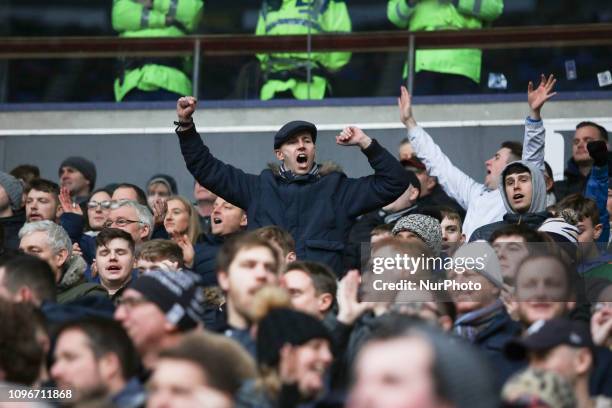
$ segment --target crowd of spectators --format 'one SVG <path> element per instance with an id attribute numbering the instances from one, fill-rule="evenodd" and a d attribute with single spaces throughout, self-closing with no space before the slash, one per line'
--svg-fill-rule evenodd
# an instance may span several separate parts
<path id="1" fill-rule="evenodd" d="M 336 137 L 337 145 L 361 151 L 374 171 L 369 177 L 349 178 L 335 164 L 316 162 L 317 127 L 302 120 L 288 122 L 274 136 L 273 147 L 278 163 L 255 176 L 216 159 L 197 132 L 192 116 L 198 104 L 191 96 L 177 100 L 176 136 L 187 168 L 195 179 L 191 197 L 180 194 L 173 176 L 155 173 L 143 188 L 122 180 L 99 188 L 95 164 L 83 157 L 69 157 L 60 164 L 56 181 L 41 178 L 35 163 L 21 165 L 8 173 L 0 172 L 0 322 L 0 390 L 62 390 L 59 405 L 91 407 L 321 407 L 380 408 L 612 407 L 612 258 L 609 253 L 611 197 L 606 129 L 593 122 L 578 123 L 565 180 L 554 184 L 544 159 L 545 141 L 542 107 L 554 96 L 555 78 L 542 76 L 538 85 L 528 84 L 524 140 L 508 140 L 484 164 L 484 182 L 475 181 L 454 165 L 413 117 L 411 96 L 404 87 L 398 99 L 399 116 L 408 133 L 395 156 L 357 127 L 345 127 Z M 395 266 L 377 273 L 377 260 L 428 258 L 440 263 L 422 263 L 410 272 Z M 458 261 L 480 257 L 484 261 L 468 265 Z M 376 289 L 384 278 L 387 290 Z"/>

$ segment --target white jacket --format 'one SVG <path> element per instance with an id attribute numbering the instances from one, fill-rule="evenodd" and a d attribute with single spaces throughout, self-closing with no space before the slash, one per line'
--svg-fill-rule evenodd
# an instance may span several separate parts
<path id="1" fill-rule="evenodd" d="M 431 176 L 436 176 L 439 183 L 447 194 L 458 202 L 466 211 L 466 216 L 463 225 L 463 232 L 466 236 L 466 242 L 470 236 L 478 227 L 501 220 L 506 211 L 500 191 L 488 189 L 485 185 L 477 182 L 452 164 L 448 157 L 444 154 L 428 133 L 422 127 L 418 126 L 408 131 L 408 137 L 417 157 L 422 160 Z M 545 132 L 542 121 L 536 121 L 526 118 L 522 160 L 531 162 L 538 168 L 544 171 L 544 154 Z"/>

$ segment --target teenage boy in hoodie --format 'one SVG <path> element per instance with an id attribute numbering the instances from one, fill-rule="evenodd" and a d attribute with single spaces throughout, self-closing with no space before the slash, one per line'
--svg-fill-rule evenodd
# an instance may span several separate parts
<path id="1" fill-rule="evenodd" d="M 502 187 L 500 191 L 506 211 L 502 221 L 495 222 L 478 228 L 470 237 L 470 241 L 483 240 L 489 241 L 491 234 L 500 228 L 509 225 L 525 225 L 536 230 L 550 214 L 546 211 L 546 186 L 543 172 L 531 163 L 526 161 L 517 161 L 508 164 L 502 172 L 500 184 Z"/>
<path id="2" fill-rule="evenodd" d="M 492 158 L 485 162 L 487 173 L 483 184 L 477 182 L 457 168 L 435 143 L 429 134 L 417 124 L 411 109 L 411 97 L 406 88 L 402 87 L 401 96 L 398 101 L 400 112 L 400 118 L 408 130 L 408 138 L 416 154 L 426 166 L 431 176 L 436 176 L 440 184 L 448 195 L 459 203 L 466 211 L 463 229 L 468 240 L 477 227 L 501 220 L 505 212 L 504 205 L 497 192 L 499 175 L 505 165 L 520 158 L 513 154 L 505 142 Z M 544 172 L 544 146 L 545 132 L 540 114 L 541 109 L 547 100 L 556 95 L 552 91 L 556 82 L 552 75 L 547 79 L 542 75 L 540 84 L 536 89 L 530 81 L 528 88 L 528 100 L 530 112 L 525 124 L 522 159 L 533 164 Z"/>

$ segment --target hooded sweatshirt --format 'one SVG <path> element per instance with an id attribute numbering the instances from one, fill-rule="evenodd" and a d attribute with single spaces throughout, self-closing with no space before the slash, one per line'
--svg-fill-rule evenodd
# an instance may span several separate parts
<path id="1" fill-rule="evenodd" d="M 505 167 L 500 176 L 499 189 L 506 212 L 501 221 L 485 225 L 475 230 L 470 238 L 470 242 L 478 240 L 484 240 L 488 241 L 493 232 L 507 225 L 519 224 L 523 224 L 536 230 L 550 214 L 546 210 L 546 188 L 544 176 L 541 170 L 529 162 L 520 160 L 510 163 Z M 532 199 L 529 209 L 523 213 L 518 213 L 511 207 L 510 202 L 507 196 L 504 181 L 505 176 L 509 167 L 518 163 L 527 168 L 531 174 L 532 186 Z"/>

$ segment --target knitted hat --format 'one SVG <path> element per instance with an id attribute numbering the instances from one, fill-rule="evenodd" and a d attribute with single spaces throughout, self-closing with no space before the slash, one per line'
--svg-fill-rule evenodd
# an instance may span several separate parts
<path id="1" fill-rule="evenodd" d="M 93 162 L 81 157 L 74 156 L 66 159 L 62 162 L 59 168 L 58 172 L 61 177 L 61 169 L 64 167 L 71 167 L 77 170 L 82 173 L 85 178 L 90 182 L 90 189 L 92 192 L 95 187 L 96 177 L 96 168 Z"/>
<path id="2" fill-rule="evenodd" d="M 441 250 L 442 238 L 442 232 L 440 222 L 431 216 L 419 214 L 413 214 L 400 218 L 393 228 L 392 233 L 393 235 L 397 235 L 403 231 L 408 231 L 413 233 L 419 237 L 433 252 L 435 254 L 439 254 Z"/>
<path id="3" fill-rule="evenodd" d="M 579 231 L 577 227 L 566 222 L 564 218 L 560 217 L 546 219 L 538 229 L 538 231 L 545 232 L 556 242 L 563 242 L 577 244 L 578 240 Z"/>
<path id="4" fill-rule="evenodd" d="M 463 258 L 461 265 L 466 265 L 466 260 L 471 259 L 476 260 L 480 259 L 480 262 L 471 262 L 475 266 L 469 269 L 480 274 L 485 277 L 495 285 L 501 289 L 503 286 L 503 280 L 500 263 L 496 253 L 492 247 L 485 241 L 478 241 L 465 244 L 458 248 L 453 257 L 454 259 Z M 455 265 L 460 265 L 456 261 Z"/>
<path id="5" fill-rule="evenodd" d="M 278 308 L 270 311 L 260 322 L 258 326 L 257 337 L 256 341 L 257 345 L 257 359 L 259 363 L 263 363 L 272 366 L 278 364 L 280 357 L 280 351 L 284 344 L 289 344 L 297 346 L 302 345 L 313 339 L 317 339 L 322 338 L 332 342 L 331 337 L 326 327 L 316 318 L 307 314 L 294 310 L 283 308 Z"/>
<path id="6" fill-rule="evenodd" d="M 161 183 L 165 185 L 168 189 L 172 195 L 178 194 L 177 185 L 175 180 L 172 176 L 164 174 L 157 174 L 152 176 L 147 183 L 147 191 L 151 185 L 155 183 Z"/>
<path id="7" fill-rule="evenodd" d="M 158 306 L 161 311 L 165 314 L 167 321 L 173 324 L 181 331 L 186 331 L 195 327 L 203 320 L 205 309 L 204 299 L 202 288 L 199 284 L 199 277 L 191 272 L 183 271 L 170 271 L 154 270 L 146 273 L 133 282 L 130 288 L 140 293 L 148 300 Z"/>
<path id="8" fill-rule="evenodd" d="M 291 121 L 283 126 L 276 134 L 274 140 L 274 149 L 279 149 L 281 145 L 297 134 L 304 131 L 311 133 L 313 143 L 316 143 L 317 133 L 317 129 L 315 125 L 309 122 L 303 121 Z"/>
<path id="9" fill-rule="evenodd" d="M 23 191 L 23 186 L 21 182 L 10 174 L 4 172 L 0 172 L 0 185 L 5 191 L 9 199 L 10 205 L 13 210 L 17 210 L 21 208 L 22 195 Z"/>
<path id="10" fill-rule="evenodd" d="M 537 406 L 544 406 L 559 408 L 573 408 L 577 406 L 576 398 L 572 386 L 560 375 L 550 371 L 537 370 L 532 368 L 527 369 L 511 377 L 504 386 L 502 393 L 504 401 L 511 404 L 515 404 L 523 402 L 527 403 L 529 402 L 533 403 L 537 400 L 543 402 Z M 537 405 L 519 405 L 522 406 L 535 406 Z"/>

